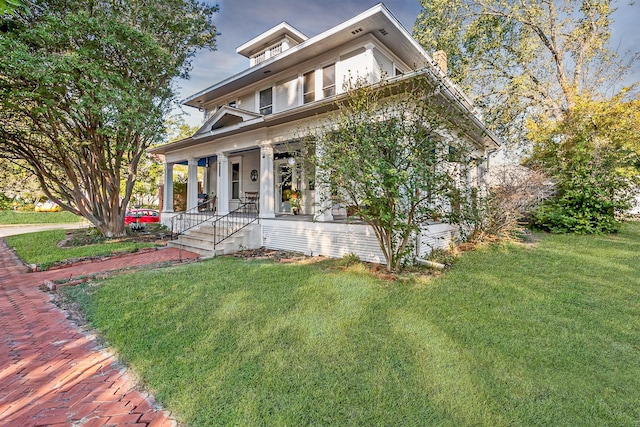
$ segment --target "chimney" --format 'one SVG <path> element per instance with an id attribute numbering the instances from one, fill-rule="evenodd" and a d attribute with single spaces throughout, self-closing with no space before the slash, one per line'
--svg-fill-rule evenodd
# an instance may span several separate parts
<path id="1" fill-rule="evenodd" d="M 442 71 L 446 76 L 447 72 L 447 57 L 446 52 L 442 50 L 439 50 L 433 53 L 433 59 L 437 65 Z"/>

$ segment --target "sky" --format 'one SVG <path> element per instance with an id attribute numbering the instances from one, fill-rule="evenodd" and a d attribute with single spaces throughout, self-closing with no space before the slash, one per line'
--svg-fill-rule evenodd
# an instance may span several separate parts
<path id="1" fill-rule="evenodd" d="M 378 0 L 217 0 L 220 10 L 216 15 L 214 22 L 220 34 L 217 39 L 217 51 L 200 51 L 192 62 L 193 67 L 189 80 L 181 80 L 177 82 L 178 95 L 181 100 L 240 72 L 249 67 L 249 59 L 236 53 L 237 47 L 284 21 L 288 23 L 310 38 L 351 18 L 377 4 Z M 640 5 L 629 5 L 627 0 L 623 0 L 617 4 L 618 9 L 613 15 L 614 20 L 610 43 L 612 47 L 622 53 L 628 50 L 640 51 Z M 408 31 L 412 33 L 414 22 L 421 10 L 420 0 L 387 0 L 382 1 Z M 202 121 L 202 114 L 195 108 L 183 106 L 186 122 L 191 126 L 199 126 Z M 637 64 L 633 74 L 627 81 L 640 81 L 640 64 Z"/>

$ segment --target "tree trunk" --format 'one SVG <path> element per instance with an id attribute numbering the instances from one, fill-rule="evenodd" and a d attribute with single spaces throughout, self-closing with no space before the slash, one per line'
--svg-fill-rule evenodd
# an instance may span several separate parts
<path id="1" fill-rule="evenodd" d="M 105 237 L 109 238 L 113 238 L 122 237 L 126 236 L 126 228 L 122 219 L 117 219 L 113 219 L 102 223 L 93 223 L 96 227 Z"/>

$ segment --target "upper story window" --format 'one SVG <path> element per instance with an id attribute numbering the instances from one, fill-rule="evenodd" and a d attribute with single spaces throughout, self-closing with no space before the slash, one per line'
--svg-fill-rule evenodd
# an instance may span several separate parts
<path id="1" fill-rule="evenodd" d="M 315 101 L 315 70 L 307 73 L 303 75 L 303 103 L 307 103 Z"/>
<path id="2" fill-rule="evenodd" d="M 272 114 L 273 98 L 272 88 L 268 88 L 259 92 L 259 98 L 260 114 L 265 115 Z"/>
<path id="3" fill-rule="evenodd" d="M 335 74 L 335 64 L 330 64 L 332 65 L 327 66 L 322 69 L 323 81 L 323 98 L 326 98 L 335 95 L 336 91 L 335 82 L 336 81 Z"/>

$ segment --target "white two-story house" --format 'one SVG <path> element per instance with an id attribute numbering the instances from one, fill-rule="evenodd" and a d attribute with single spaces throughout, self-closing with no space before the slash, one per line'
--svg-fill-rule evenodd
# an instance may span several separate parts
<path id="1" fill-rule="evenodd" d="M 230 252 L 239 248 L 262 247 L 297 251 L 309 254 L 339 257 L 346 253 L 354 253 L 366 261 L 385 262 L 373 232 L 365 223 L 345 220 L 347 212 L 339 207 L 319 206 L 327 201 L 313 186 L 313 177 L 305 176 L 304 168 L 299 168 L 291 151 L 302 130 L 310 128 L 336 105 L 335 100 L 344 90 L 344 83 L 354 76 L 374 84 L 382 78 L 403 79 L 417 73 L 425 73 L 439 89 L 437 102 L 454 104 L 464 112 L 465 130 L 459 137 L 470 139 L 480 159 L 500 143 L 484 126 L 467 97 L 448 80 L 444 62 L 438 65 L 382 3 L 370 9 L 310 39 L 288 23 L 282 23 L 238 47 L 236 52 L 248 58 L 248 69 L 185 99 L 184 104 L 204 111 L 204 125 L 191 137 L 154 148 L 149 153 L 162 159 L 165 168 L 162 222 L 168 226 L 185 230 L 184 223 L 201 224 L 180 238 L 181 245 L 208 255 L 214 255 L 214 244 L 218 252 Z M 188 164 L 187 212 L 173 212 L 173 166 L 177 164 Z M 417 241 L 418 251 L 424 255 L 428 244 L 450 232 L 445 225 L 432 224 Z M 199 193 L 215 194 L 215 213 L 212 205 L 198 208 Z M 300 193 L 300 215 L 293 215 L 289 199 L 294 190 Z M 223 226 L 224 221 L 244 213 L 245 218 L 232 227 Z M 241 238 L 226 236 L 244 225 Z"/>

